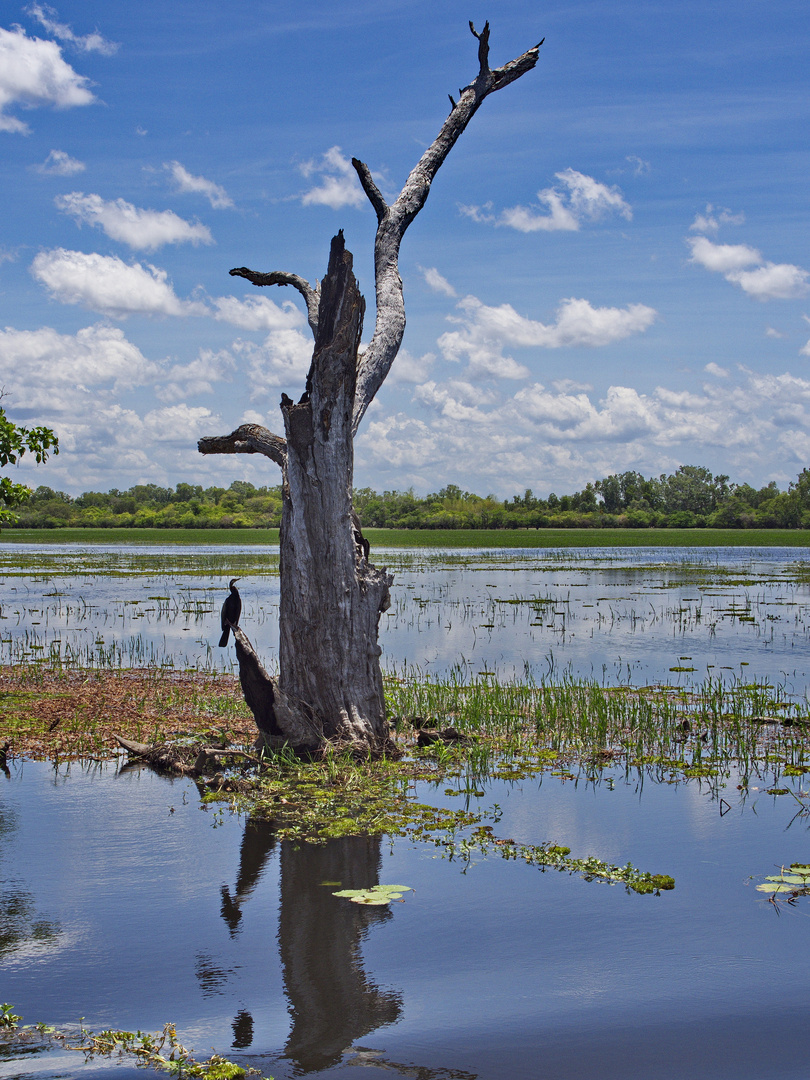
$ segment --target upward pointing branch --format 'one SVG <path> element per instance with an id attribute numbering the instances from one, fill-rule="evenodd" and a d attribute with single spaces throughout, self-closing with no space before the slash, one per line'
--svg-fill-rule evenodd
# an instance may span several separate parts
<path id="1" fill-rule="evenodd" d="M 402 284 L 398 269 L 399 248 L 405 231 L 425 204 L 433 179 L 454 145 L 486 97 L 519 78 L 536 65 L 542 41 L 517 58 L 492 71 L 488 65 L 490 32 L 488 21 L 479 35 L 471 22 L 469 28 L 478 41 L 479 72 L 475 80 L 459 92 L 459 101 L 451 100 L 452 108 L 438 135 L 411 172 L 395 202 L 389 207 L 372 179 L 368 167 L 356 159 L 351 160 L 361 184 L 377 215 L 378 225 L 375 243 L 376 324 L 371 342 L 359 360 L 353 420 L 355 434 L 367 409 L 386 377 L 401 345 L 405 327 L 405 314 Z"/>
<path id="2" fill-rule="evenodd" d="M 469 26 L 472 33 L 479 41 L 478 57 L 480 68 L 479 74 L 483 74 L 489 70 L 488 60 L 489 50 L 489 37 L 490 33 L 489 22 L 487 21 L 481 34 L 478 34 L 471 20 Z"/>

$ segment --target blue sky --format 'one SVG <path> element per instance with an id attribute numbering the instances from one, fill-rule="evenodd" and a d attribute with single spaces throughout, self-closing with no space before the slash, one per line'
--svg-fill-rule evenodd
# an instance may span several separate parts
<path id="1" fill-rule="evenodd" d="M 367 302 L 366 339 L 374 325 L 372 254 L 375 219 L 347 161 L 354 155 L 367 162 L 384 194 L 394 196 L 447 115 L 448 97 L 476 75 L 476 45 L 466 23 L 491 21 L 491 64 L 503 64 L 545 37 L 537 68 L 486 101 L 438 174 L 426 207 L 405 236 L 400 260 L 408 321 L 402 353 L 363 422 L 356 444 L 356 485 L 427 492 L 452 483 L 481 494 L 567 492 L 614 471 L 671 472 L 680 464 L 703 464 L 740 482 L 785 484 L 810 462 L 810 238 L 809 191 L 810 31 L 806 0 L 619 0 L 486 4 L 383 0 L 345 5 L 258 0 L 14 3 L 0 5 L 0 164 L 5 211 L 0 222 L 0 378 L 11 419 L 54 427 L 63 451 L 42 468 L 23 463 L 14 479 L 77 493 L 141 483 L 278 483 L 277 467 L 256 457 L 202 458 L 195 450 L 199 435 L 226 433 L 247 419 L 280 431 L 279 396 L 302 393 L 312 345 L 299 296 L 288 289 L 258 289 L 227 274 L 233 266 L 294 271 L 313 281 L 325 271 L 331 235 L 343 228 Z"/>

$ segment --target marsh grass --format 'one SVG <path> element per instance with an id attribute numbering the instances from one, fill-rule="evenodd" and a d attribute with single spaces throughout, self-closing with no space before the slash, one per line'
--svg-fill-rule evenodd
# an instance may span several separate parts
<path id="1" fill-rule="evenodd" d="M 118 752 L 115 734 L 140 742 L 162 742 L 191 732 L 214 740 L 221 739 L 247 744 L 255 735 L 254 722 L 233 676 L 199 673 L 176 673 L 162 668 L 116 671 L 32 665 L 0 669 L 0 737 L 11 742 L 12 754 L 57 760 L 114 757 Z"/>
<path id="2" fill-rule="evenodd" d="M 731 663 L 793 667 L 810 640 L 809 563 L 790 552 L 768 558 L 755 552 L 722 553 L 691 550 L 637 553 L 612 549 L 557 549 L 509 552 L 436 549 L 388 550 L 378 556 L 396 574 L 391 607 L 382 619 L 381 644 L 394 662 L 408 656 L 421 661 L 433 653 L 446 668 L 462 657 L 480 673 L 496 654 L 520 672 L 524 657 L 531 657 L 536 678 L 551 655 L 576 664 L 581 674 L 603 666 L 614 683 L 665 678 L 670 671 L 689 683 L 704 676 L 699 656 L 723 666 Z M 157 667 L 233 671 L 233 654 L 216 648 L 219 609 L 229 573 L 243 578 L 243 620 L 273 649 L 279 597 L 278 551 L 259 546 L 239 548 L 122 546 L 13 548 L 0 546 L 0 664 L 109 668 Z"/>
<path id="3" fill-rule="evenodd" d="M 608 687 L 596 681 L 564 677 L 556 681 L 471 679 L 459 668 L 448 679 L 432 681 L 411 673 L 386 680 L 387 704 L 401 731 L 412 717 L 435 719 L 479 740 L 468 759 L 479 777 L 517 778 L 548 768 L 549 762 L 574 764 L 585 775 L 596 777 L 608 766 L 623 766 L 626 773 L 646 774 L 660 781 L 723 778 L 734 767 L 741 772 L 743 787 L 751 776 L 801 775 L 809 769 L 808 740 L 810 709 L 806 700 L 790 700 L 782 689 L 771 684 L 711 678 L 691 689 L 662 685 L 642 687 Z"/>
<path id="4" fill-rule="evenodd" d="M 808 737 L 810 714 L 806 701 L 794 701 L 770 683 L 710 680 L 691 690 L 670 686 L 612 687 L 564 676 L 555 682 L 468 677 L 462 668 L 439 680 L 408 669 L 385 678 L 387 705 L 394 722 L 395 744 L 390 755 L 361 761 L 335 746 L 308 760 L 287 749 L 262 753 L 258 769 L 236 758 L 199 782 L 203 803 L 227 804 L 234 811 L 271 816 L 279 839 L 314 842 L 360 833 L 398 835 L 435 845 L 442 856 L 466 865 L 476 856 L 493 855 L 598 881 L 620 883 L 637 893 L 672 888 L 669 878 L 576 855 L 556 843 L 520 844 L 493 831 L 500 817 L 497 804 L 485 805 L 488 792 L 541 774 L 594 786 L 621 776 L 634 782 L 701 783 L 717 798 L 733 771 L 744 795 L 750 782 L 782 783 L 810 772 Z M 114 734 L 150 744 L 175 739 L 194 739 L 204 745 L 220 739 L 237 748 L 250 749 L 256 731 L 233 676 L 155 671 L 51 671 L 38 667 L 0 671 L 0 735 L 12 742 L 12 753 L 62 760 L 70 757 L 101 759 L 116 755 Z M 425 729 L 448 733 L 428 746 L 418 746 L 417 733 Z"/>
<path id="5" fill-rule="evenodd" d="M 279 541 L 279 529 L 178 529 L 136 528 L 80 528 L 20 529 L 4 528 L 0 534 L 0 543 L 27 543 L 41 545 L 79 544 L 84 545 L 175 545 L 186 546 L 217 545 L 277 545 Z"/>
<path id="6" fill-rule="evenodd" d="M 385 677 L 386 702 L 400 752 L 417 767 L 404 778 L 436 779 L 463 772 L 473 788 L 480 789 L 489 777 L 522 776 L 566 763 L 594 776 L 608 766 L 643 771 L 660 779 L 688 779 L 738 767 L 745 783 L 748 776 L 799 776 L 810 770 L 810 707 L 806 699 L 794 700 L 774 684 L 710 679 L 691 689 L 666 685 L 610 687 L 595 681 L 564 676 L 557 681 L 475 678 L 459 667 L 440 680 L 408 668 Z M 76 757 L 116 753 L 114 734 L 147 743 L 191 734 L 225 738 L 244 748 L 256 737 L 252 719 L 234 676 L 212 673 L 168 671 L 162 668 L 114 671 L 82 670 L 40 665 L 0 669 L 0 736 L 11 741 L 13 752 L 40 757 Z M 304 762 L 287 750 L 264 758 L 265 776 L 298 782 L 318 782 L 350 791 L 366 768 L 331 747 L 317 762 Z M 456 728 L 465 741 L 418 749 L 415 735 L 421 727 Z M 400 763 L 383 759 L 378 768 L 396 774 Z"/>
<path id="7" fill-rule="evenodd" d="M 810 530 L 798 529 L 538 529 L 392 529 L 370 528 L 364 530 L 373 548 L 480 548 L 513 549 L 520 548 L 649 547 L 810 547 Z M 204 545 L 278 545 L 279 529 L 129 529 L 111 528 L 5 529 L 0 534 L 0 543 L 60 544 L 65 543 L 114 545 L 126 544 L 199 546 Z"/>

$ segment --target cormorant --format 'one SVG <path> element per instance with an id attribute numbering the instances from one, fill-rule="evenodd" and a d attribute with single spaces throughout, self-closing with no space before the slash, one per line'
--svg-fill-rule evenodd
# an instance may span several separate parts
<path id="1" fill-rule="evenodd" d="M 221 613 L 221 621 L 222 635 L 219 642 L 219 647 L 225 647 L 228 642 L 231 626 L 238 625 L 242 605 L 240 595 L 234 584 L 239 578 L 230 579 L 229 587 L 230 591 L 222 606 Z"/>

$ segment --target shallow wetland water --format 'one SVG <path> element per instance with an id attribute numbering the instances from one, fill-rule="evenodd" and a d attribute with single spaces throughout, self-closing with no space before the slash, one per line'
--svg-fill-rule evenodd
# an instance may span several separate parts
<path id="1" fill-rule="evenodd" d="M 405 665 L 432 678 L 457 668 L 470 676 L 491 672 L 500 677 L 560 678 L 566 673 L 615 685 L 657 682 L 701 683 L 707 677 L 777 680 L 793 693 L 805 694 L 810 643 L 810 549 L 609 549 L 559 550 L 419 551 L 393 550 L 374 552 L 373 559 L 395 572 L 391 609 L 380 618 L 384 662 L 393 672 Z M 219 609 L 230 576 L 241 576 L 242 625 L 269 667 L 277 653 L 278 548 L 89 546 L 0 544 L 0 664 L 57 662 L 113 668 L 167 665 L 181 669 L 234 669 L 233 651 L 217 649 Z"/>
<path id="2" fill-rule="evenodd" d="M 810 896 L 776 906 L 755 886 L 783 866 L 810 861 L 805 774 L 783 775 L 778 759 L 742 777 L 732 765 L 721 776 L 673 781 L 667 770 L 608 763 L 597 771 L 576 764 L 525 778 L 417 785 L 418 801 L 486 810 L 500 835 L 527 844 L 549 840 L 586 855 L 674 876 L 676 889 L 655 896 L 474 852 L 469 862 L 403 837 L 346 837 L 315 846 L 276 838 L 272 822 L 230 812 L 227 804 L 202 804 L 196 785 L 113 763 L 59 765 L 17 760 L 0 780 L 0 997 L 31 1022 L 158 1031 L 169 1020 L 199 1059 L 215 1050 L 268 1076 L 405 1077 L 446 1080 L 558 1077 L 804 1078 L 810 1058 L 809 992 L 801 975 L 810 937 Z M 381 640 L 390 670 L 476 677 L 592 678 L 607 685 L 699 685 L 708 677 L 738 684 L 768 681 L 783 698 L 806 705 L 810 604 L 810 552 L 791 550 L 389 553 L 385 557 L 398 576 Z M 245 573 L 243 626 L 265 657 L 273 654 L 278 581 L 272 558 L 252 550 L 24 550 L 32 565 L 15 567 L 13 545 L 1 546 L 3 664 L 73 651 L 85 663 L 135 665 L 135 653 L 180 667 L 217 665 L 215 618 L 228 576 Z M 141 1076 L 129 1067 L 57 1048 L 2 1057 L 0 1077 Z M 364 908 L 332 893 L 379 883 L 411 886 L 402 902 Z"/>

